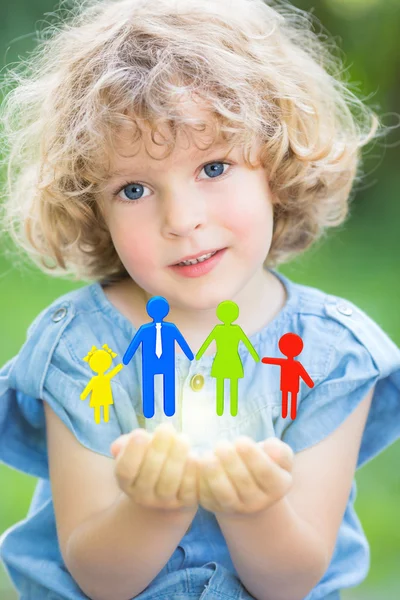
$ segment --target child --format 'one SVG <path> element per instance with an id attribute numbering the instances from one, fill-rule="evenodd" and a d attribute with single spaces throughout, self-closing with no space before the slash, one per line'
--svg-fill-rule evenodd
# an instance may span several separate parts
<path id="1" fill-rule="evenodd" d="M 30 72 L 16 74 L 17 87 L 6 96 L 3 118 L 9 149 L 9 183 L 4 221 L 19 243 L 52 274 L 68 273 L 93 282 L 56 300 L 34 320 L 21 351 L 0 370 L 0 458 L 9 465 L 40 478 L 27 517 L 2 535 L 0 555 L 23 600 L 73 600 L 182 599 L 338 600 L 341 589 L 361 583 L 369 569 L 368 545 L 353 505 L 356 492 L 354 472 L 400 436 L 400 350 L 370 318 L 351 303 L 314 288 L 293 283 L 274 268 L 312 245 L 328 227 L 343 223 L 362 148 L 377 133 L 378 119 L 347 89 L 320 39 L 309 29 L 309 21 L 288 5 L 252 0 L 107 0 L 79 3 L 67 24 L 58 26 L 29 59 Z M 166 418 L 162 406 L 162 382 L 155 378 L 155 415 L 147 420 L 142 414 L 140 353 L 111 381 L 113 400 L 108 422 L 95 423 L 90 407 L 79 399 L 92 373 L 82 357 L 105 343 L 121 357 L 140 326 L 147 321 L 146 303 L 155 294 L 166 298 L 170 306 L 169 320 L 177 326 L 195 354 L 217 322 L 216 306 L 227 299 L 240 307 L 240 324 L 259 357 L 279 357 L 278 340 L 287 331 L 300 336 L 304 343 L 300 361 L 315 384 L 313 390 L 301 382 L 295 419 L 281 417 L 280 370 L 255 361 L 242 344 L 239 348 L 245 376 L 240 381 L 238 415 L 215 413 L 215 381 L 211 378 L 212 346 L 197 362 L 176 351 L 176 414 Z"/>

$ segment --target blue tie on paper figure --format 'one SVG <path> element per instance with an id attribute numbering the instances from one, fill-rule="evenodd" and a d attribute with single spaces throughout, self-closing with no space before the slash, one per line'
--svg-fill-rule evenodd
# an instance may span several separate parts
<path id="1" fill-rule="evenodd" d="M 143 413 L 146 418 L 154 417 L 155 408 L 154 397 L 154 375 L 163 374 L 163 388 L 164 412 L 167 417 L 175 414 L 175 341 L 179 344 L 189 360 L 193 360 L 194 355 L 177 327 L 173 323 L 162 321 L 169 312 L 169 304 L 165 298 L 160 296 L 155 296 L 147 302 L 146 308 L 148 315 L 154 320 L 141 326 L 136 333 L 123 357 L 123 364 L 127 366 L 140 344 L 142 344 L 142 375 L 143 397 Z"/>

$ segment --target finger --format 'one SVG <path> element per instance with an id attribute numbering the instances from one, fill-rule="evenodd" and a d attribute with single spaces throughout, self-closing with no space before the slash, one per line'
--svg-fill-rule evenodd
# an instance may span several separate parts
<path id="1" fill-rule="evenodd" d="M 177 495 L 179 501 L 186 506 L 192 506 L 198 504 L 199 494 L 199 472 L 196 457 L 189 452 L 187 458 L 183 475 Z"/>
<path id="2" fill-rule="evenodd" d="M 129 440 L 142 438 L 143 436 L 148 437 L 148 433 L 145 429 L 141 428 L 136 428 L 127 434 L 123 434 L 114 440 L 110 446 L 111 453 L 116 457 L 118 455 L 128 442 Z"/>
<path id="3" fill-rule="evenodd" d="M 190 449 L 190 441 L 187 435 L 183 434 L 178 434 L 173 440 L 169 450 L 167 458 L 164 463 L 155 489 L 156 495 L 165 500 L 176 498 L 182 478 L 185 467 L 186 460 Z"/>
<path id="4" fill-rule="evenodd" d="M 211 456 L 203 458 L 203 473 L 214 497 L 223 508 L 228 509 L 233 509 L 240 504 L 240 500 L 236 491 L 217 456 L 213 454 Z"/>
<path id="5" fill-rule="evenodd" d="M 261 448 L 282 468 L 290 472 L 292 471 L 294 460 L 294 453 L 290 446 L 278 438 L 272 437 L 261 442 Z"/>
<path id="6" fill-rule="evenodd" d="M 153 494 L 156 484 L 158 480 L 171 445 L 175 436 L 175 429 L 168 423 L 159 425 L 154 431 L 152 440 L 147 449 L 146 454 L 135 483 L 136 490 L 140 493 L 145 494 Z"/>
<path id="7" fill-rule="evenodd" d="M 216 456 L 218 457 L 226 473 L 240 500 L 245 503 L 253 502 L 260 493 L 262 493 L 256 481 L 250 472 L 247 465 L 232 444 L 228 442 L 219 442 L 214 451 Z"/>
<path id="8" fill-rule="evenodd" d="M 127 486 L 132 485 L 138 474 L 146 452 L 147 447 L 149 444 L 152 436 L 146 431 L 142 429 L 136 429 L 128 435 L 116 459 L 115 470 L 116 476 Z"/>
<path id="9" fill-rule="evenodd" d="M 214 496 L 208 483 L 207 479 L 204 474 L 201 467 L 199 470 L 199 501 L 202 506 L 207 510 L 213 512 L 222 510 L 222 507 Z"/>
<path id="10" fill-rule="evenodd" d="M 112 455 L 116 458 L 120 452 L 121 450 L 126 444 L 128 440 L 129 436 L 128 434 L 124 434 L 120 436 L 115 440 L 114 440 L 110 446 L 110 450 Z"/>
<path id="11" fill-rule="evenodd" d="M 250 470 L 259 487 L 267 494 L 277 495 L 281 491 L 283 484 L 288 485 L 288 480 L 291 476 L 288 472 L 282 469 L 269 457 L 267 453 L 262 450 L 259 445 L 252 443 L 252 439 L 241 437 L 235 441 L 235 446 Z"/>

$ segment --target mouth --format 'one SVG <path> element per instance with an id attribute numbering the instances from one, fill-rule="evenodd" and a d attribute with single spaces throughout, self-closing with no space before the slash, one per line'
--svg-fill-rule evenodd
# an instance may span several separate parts
<path id="1" fill-rule="evenodd" d="M 221 250 L 218 249 L 213 250 L 205 251 L 201 253 L 194 256 L 187 257 L 181 261 L 170 266 L 188 266 L 201 263 L 209 259 Z"/>
<path id="2" fill-rule="evenodd" d="M 206 274 L 212 270 L 221 260 L 227 249 L 226 247 L 221 249 L 212 251 L 206 254 L 197 256 L 199 258 L 186 260 L 170 266 L 170 268 L 178 274 L 187 277 L 198 277 Z"/>

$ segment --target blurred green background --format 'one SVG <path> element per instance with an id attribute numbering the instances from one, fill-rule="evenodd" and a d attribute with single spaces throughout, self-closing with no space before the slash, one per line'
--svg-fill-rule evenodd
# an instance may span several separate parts
<path id="1" fill-rule="evenodd" d="M 399 156 L 399 130 L 395 128 L 399 121 L 400 95 L 400 0 L 297 0 L 291 3 L 298 8 L 312 11 L 343 51 L 351 80 L 383 118 L 384 125 L 394 127 L 386 139 L 377 141 L 369 146 L 364 155 L 365 178 L 354 197 L 350 217 L 346 224 L 332 232 L 307 254 L 279 269 L 295 281 L 316 287 L 351 300 L 364 310 L 400 345 L 400 254 L 399 250 L 400 204 L 397 194 L 400 189 Z M 344 600 L 398 600 L 400 596 L 400 526 L 399 522 L 400 492 L 400 444 L 396 443 L 357 473 L 358 494 L 356 507 L 371 547 L 371 567 L 367 579 L 359 587 L 342 592 Z M 27 328 L 38 312 L 58 296 L 81 285 L 64 279 L 54 279 L 43 274 L 33 267 L 22 267 L 7 253 L 2 241 L 0 260 L 0 365 L 17 353 L 25 338 Z M 42 29 L 57 5 L 49 0 L 15 0 L 0 5 L 0 51 L 2 68 L 17 60 L 34 46 L 35 29 Z M 34 479 L 0 464 L 0 534 L 25 516 L 35 484 Z M 15 600 L 17 596 L 0 565 L 0 599 Z"/>

